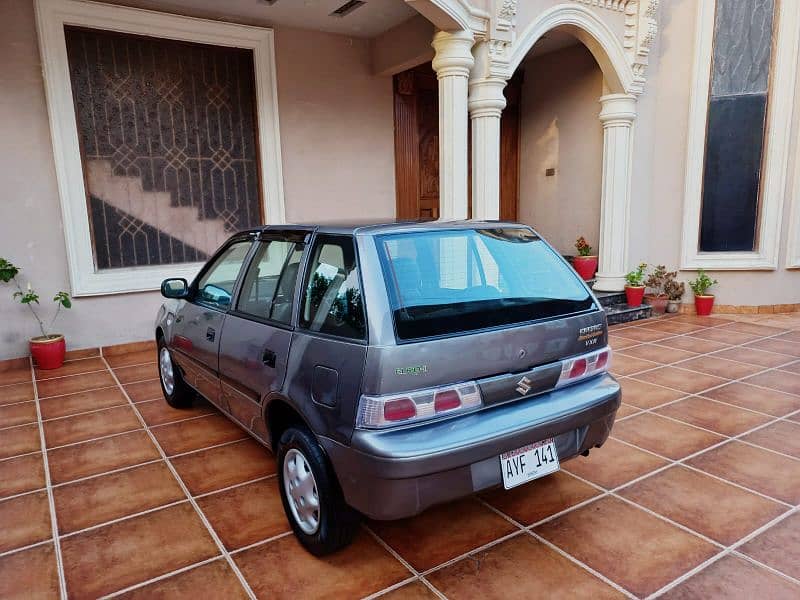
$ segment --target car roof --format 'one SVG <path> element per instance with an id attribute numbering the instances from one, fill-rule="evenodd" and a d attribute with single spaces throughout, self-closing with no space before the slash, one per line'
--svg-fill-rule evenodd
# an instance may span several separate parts
<path id="1" fill-rule="evenodd" d="M 269 225 L 258 229 L 266 233 L 273 230 L 315 230 L 321 233 L 352 234 L 362 234 L 371 235 L 387 233 L 400 233 L 410 231 L 424 231 L 454 229 L 490 228 L 507 227 L 528 227 L 517 223 L 502 221 L 469 220 L 435 221 L 368 220 L 367 220 L 345 220 L 341 221 L 327 221 L 311 223 L 301 223 L 289 225 Z"/>

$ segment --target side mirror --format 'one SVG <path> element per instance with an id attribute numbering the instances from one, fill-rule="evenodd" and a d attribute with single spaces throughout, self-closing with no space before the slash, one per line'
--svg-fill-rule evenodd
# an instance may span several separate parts
<path id="1" fill-rule="evenodd" d="M 188 297 L 189 287 L 186 279 L 180 278 L 171 278 L 163 281 L 161 285 L 161 293 L 165 298 L 180 299 Z"/>

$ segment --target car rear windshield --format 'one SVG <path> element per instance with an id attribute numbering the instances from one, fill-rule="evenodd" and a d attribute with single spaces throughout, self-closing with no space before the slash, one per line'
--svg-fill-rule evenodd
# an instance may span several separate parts
<path id="1" fill-rule="evenodd" d="M 405 340 L 445 335 L 543 319 L 579 312 L 593 307 L 592 298 L 575 274 L 547 244 L 527 228 L 500 228 L 424 231 L 377 236 L 377 243 L 391 300 L 397 338 Z"/>

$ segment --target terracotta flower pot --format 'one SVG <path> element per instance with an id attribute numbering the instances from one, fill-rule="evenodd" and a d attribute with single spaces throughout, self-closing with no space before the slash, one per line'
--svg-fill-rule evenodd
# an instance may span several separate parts
<path id="1" fill-rule="evenodd" d="M 696 314 L 699 316 L 707 316 L 711 314 L 714 302 L 715 296 L 713 295 L 695 295 L 695 302 Z"/>
<path id="2" fill-rule="evenodd" d="M 652 307 L 654 313 L 659 314 L 663 314 L 665 313 L 668 300 L 668 297 L 664 295 L 659 296 L 657 295 L 649 294 L 644 296 L 644 300 Z"/>
<path id="3" fill-rule="evenodd" d="M 637 307 L 641 305 L 644 296 L 645 288 L 644 286 L 631 286 L 625 285 L 626 300 L 629 307 Z"/>
<path id="4" fill-rule="evenodd" d="M 59 334 L 31 338 L 29 342 L 31 354 L 38 367 L 44 370 L 56 369 L 62 366 L 64 361 L 66 349 L 64 336 Z"/>
<path id="5" fill-rule="evenodd" d="M 582 279 L 586 281 L 593 279 L 597 269 L 598 263 L 598 256 L 594 255 L 588 256 L 575 256 L 572 260 L 573 267 Z"/>

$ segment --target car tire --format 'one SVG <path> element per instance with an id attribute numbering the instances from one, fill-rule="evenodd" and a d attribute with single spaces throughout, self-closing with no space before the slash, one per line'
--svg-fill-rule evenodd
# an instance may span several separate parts
<path id="1" fill-rule="evenodd" d="M 178 409 L 187 408 L 191 406 L 195 395 L 193 391 L 185 382 L 179 369 L 173 363 L 170 352 L 165 343 L 163 338 L 160 337 L 157 342 L 158 354 L 159 380 L 164 397 L 169 406 Z"/>
<path id="2" fill-rule="evenodd" d="M 286 429 L 280 437 L 277 454 L 277 467 L 280 493 L 286 515 L 295 534 L 304 547 L 315 556 L 327 555 L 349 544 L 357 532 L 359 522 L 358 513 L 346 504 L 333 469 L 312 433 L 303 427 L 292 426 Z M 318 508 L 314 510 L 315 501 Z"/>

